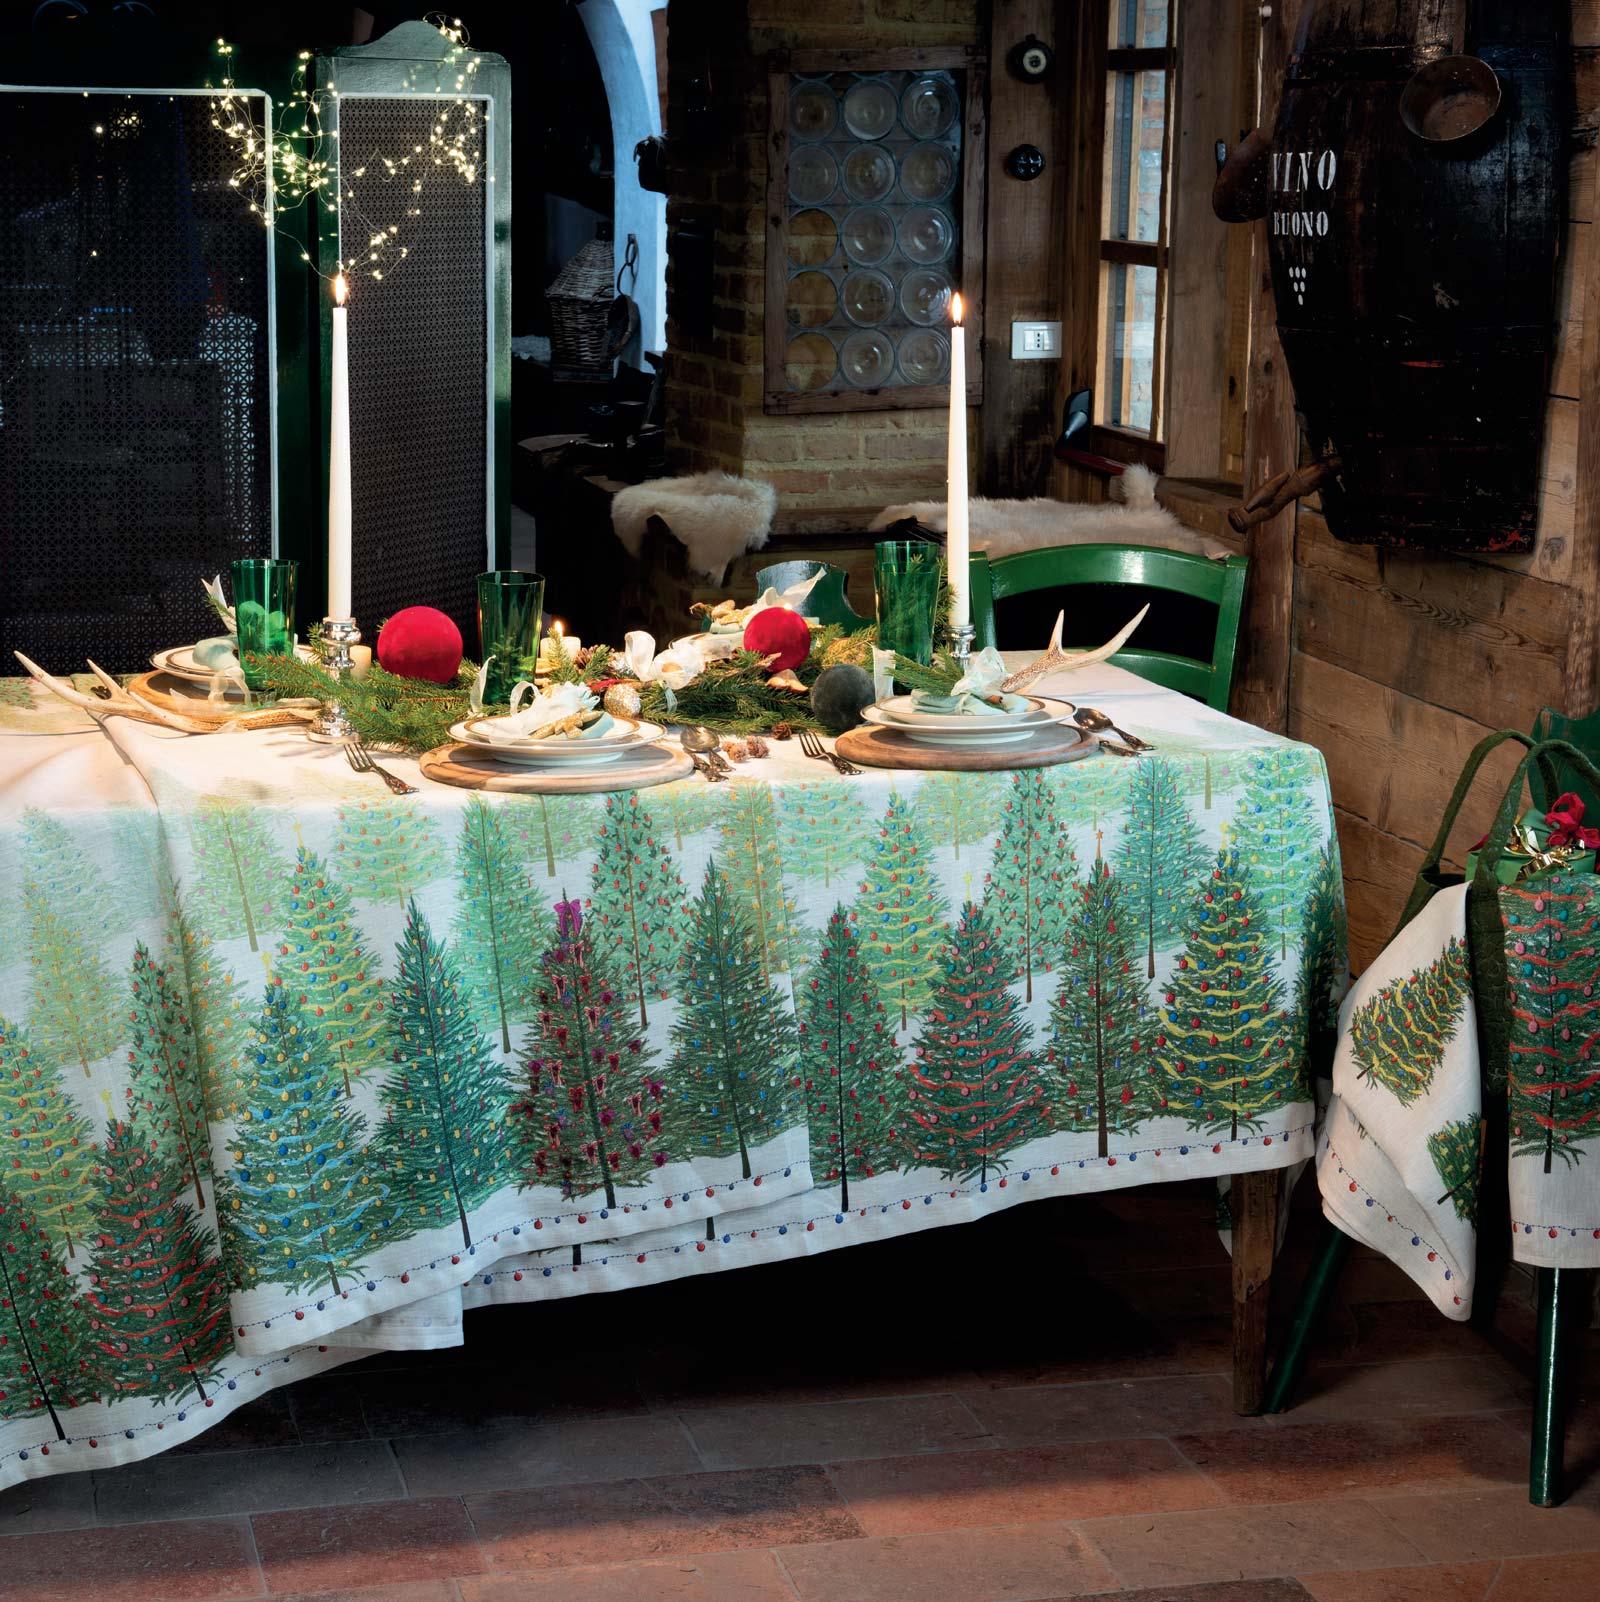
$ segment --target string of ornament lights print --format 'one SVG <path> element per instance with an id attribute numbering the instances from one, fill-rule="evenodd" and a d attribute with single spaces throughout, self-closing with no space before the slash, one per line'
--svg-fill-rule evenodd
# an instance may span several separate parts
<path id="1" fill-rule="evenodd" d="M 320 277 L 363 272 L 380 281 L 409 256 L 402 225 L 422 215 L 423 196 L 432 168 L 451 172 L 465 184 L 474 184 L 484 174 L 484 143 L 492 113 L 480 108 L 469 87 L 481 64 L 459 19 L 432 12 L 425 18 L 450 44 L 441 63 L 412 62 L 396 94 L 423 97 L 430 91 L 419 87 L 427 70 L 437 74 L 431 93 L 440 99 L 426 142 L 394 155 L 375 148 L 353 159 L 329 159 L 328 146 L 339 138 L 339 129 L 325 129 L 323 97 L 336 102 L 339 91 L 332 84 L 313 90 L 308 82 L 312 51 L 298 52 L 287 105 L 272 133 L 256 115 L 253 92 L 240 90 L 233 75 L 234 45 L 219 37 L 213 49 L 224 65 L 218 95 L 211 101 L 212 124 L 238 151 L 238 164 L 227 183 L 245 196 L 250 213 L 273 229 L 289 211 L 316 206 L 339 218 L 341 249 L 347 237 L 359 241 L 337 262 L 335 273 L 323 274 L 306 249 L 299 250 L 300 259 Z M 347 178 L 362 179 L 370 173 L 404 189 L 398 220 L 375 220 L 364 212 Z"/>

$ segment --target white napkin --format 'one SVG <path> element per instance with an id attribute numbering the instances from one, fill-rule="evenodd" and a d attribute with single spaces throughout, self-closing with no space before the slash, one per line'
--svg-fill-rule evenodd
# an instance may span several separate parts
<path id="1" fill-rule="evenodd" d="M 916 711 L 933 714 L 994 715 L 998 712 L 1015 713 L 1026 709 L 1026 698 L 1004 692 L 999 688 L 1008 671 L 998 651 L 992 647 L 987 647 L 969 658 L 968 668 L 945 696 L 919 690 L 913 693 L 912 704 Z"/>
<path id="2" fill-rule="evenodd" d="M 490 739 L 509 742 L 525 740 L 538 729 L 561 719 L 594 709 L 598 703 L 594 692 L 584 684 L 564 683 L 540 692 L 531 681 L 523 680 L 512 689 L 509 716 L 487 720 L 481 727 Z M 610 715 L 602 712 L 599 718 L 581 729 L 556 737 L 568 739 L 594 738 L 607 732 L 614 726 Z"/>
<path id="3" fill-rule="evenodd" d="M 817 617 L 804 615 L 803 604 L 827 569 L 819 569 L 815 574 L 786 588 L 781 592 L 770 586 L 764 590 L 755 602 L 745 608 L 735 608 L 714 614 L 710 626 L 706 632 L 714 636 L 741 636 L 744 629 L 755 615 L 774 606 L 782 606 L 801 613 L 807 623 L 818 623 Z"/>

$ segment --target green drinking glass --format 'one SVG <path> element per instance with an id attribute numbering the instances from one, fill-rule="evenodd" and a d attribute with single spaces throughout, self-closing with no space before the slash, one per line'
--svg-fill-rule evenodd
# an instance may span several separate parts
<path id="1" fill-rule="evenodd" d="M 512 689 L 521 676 L 518 662 L 537 655 L 540 636 L 545 579 L 539 574 L 512 570 L 498 570 L 479 575 L 477 583 L 481 661 L 488 663 L 484 694 L 485 705 L 503 705 L 509 702 Z"/>
<path id="2" fill-rule="evenodd" d="M 931 664 L 935 629 L 935 613 L 941 573 L 941 547 L 925 541 L 888 541 L 875 545 L 874 576 L 879 649 L 893 650 L 921 664 Z"/>
<path id="3" fill-rule="evenodd" d="M 294 654 L 295 604 L 298 561 L 271 558 L 233 560 L 231 597 L 237 624 L 238 654 L 248 688 L 256 691 L 268 687 L 264 672 L 250 665 L 250 656 Z"/>

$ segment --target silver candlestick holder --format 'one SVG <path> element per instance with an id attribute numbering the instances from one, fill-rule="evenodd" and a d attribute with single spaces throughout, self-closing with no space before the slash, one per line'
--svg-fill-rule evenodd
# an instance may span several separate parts
<path id="1" fill-rule="evenodd" d="M 322 625 L 321 647 L 325 671 L 333 678 L 343 680 L 353 673 L 353 658 L 351 648 L 361 640 L 361 633 L 353 618 L 325 618 Z M 317 718 L 307 729 L 307 738 L 320 743 L 339 743 L 356 737 L 356 732 L 338 702 L 328 701 L 323 703 Z"/>
<path id="2" fill-rule="evenodd" d="M 951 645 L 951 654 L 964 671 L 968 665 L 975 637 L 975 626 L 969 623 L 962 625 L 948 625 Z"/>

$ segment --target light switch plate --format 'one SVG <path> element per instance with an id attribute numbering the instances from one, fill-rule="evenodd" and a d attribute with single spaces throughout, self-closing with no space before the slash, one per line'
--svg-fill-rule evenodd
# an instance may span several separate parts
<path id="1" fill-rule="evenodd" d="M 1011 356 L 1015 360 L 1040 360 L 1057 358 L 1061 353 L 1061 322 L 1012 322 Z"/>

